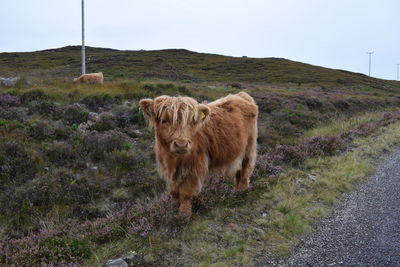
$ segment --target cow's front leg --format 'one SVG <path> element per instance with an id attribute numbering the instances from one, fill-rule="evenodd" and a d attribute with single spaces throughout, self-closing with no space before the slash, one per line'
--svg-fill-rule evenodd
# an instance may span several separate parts
<path id="1" fill-rule="evenodd" d="M 179 212 L 183 215 L 188 217 L 189 219 L 192 215 L 192 202 L 191 204 L 192 199 L 190 198 L 186 198 L 188 199 L 183 199 L 180 201 Z"/>
<path id="2" fill-rule="evenodd" d="M 178 208 L 180 204 L 179 192 L 177 188 L 176 190 L 172 191 L 170 191 L 170 198 L 173 204 L 177 206 Z"/>
<path id="3" fill-rule="evenodd" d="M 179 208 L 179 212 L 184 215 L 190 218 L 192 215 L 192 198 L 198 193 L 199 187 L 198 189 L 199 184 L 197 180 L 197 177 L 191 177 L 189 176 L 183 181 L 179 187 L 179 201 L 180 203 Z"/>
<path id="4" fill-rule="evenodd" d="M 168 196 L 169 196 L 169 199 L 172 203 L 174 207 L 178 208 L 180 204 L 179 191 L 179 184 L 173 181 L 175 180 L 172 179 L 166 179 Z"/>

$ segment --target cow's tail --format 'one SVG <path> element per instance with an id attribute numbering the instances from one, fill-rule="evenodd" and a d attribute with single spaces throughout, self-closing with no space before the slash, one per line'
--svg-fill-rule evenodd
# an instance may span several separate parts
<path id="1" fill-rule="evenodd" d="M 237 95 L 247 101 L 253 103 L 255 103 L 254 99 L 247 93 L 245 92 L 239 92 Z"/>

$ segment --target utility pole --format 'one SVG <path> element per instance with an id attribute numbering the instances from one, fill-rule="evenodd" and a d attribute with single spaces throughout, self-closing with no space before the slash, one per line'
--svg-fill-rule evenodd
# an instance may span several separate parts
<path id="1" fill-rule="evenodd" d="M 367 52 L 368 55 L 369 53 L 369 76 L 371 76 L 371 55 L 375 52 L 373 51 L 371 52 Z"/>
<path id="2" fill-rule="evenodd" d="M 85 55 L 85 43 L 84 26 L 84 0 L 82 0 L 82 74 L 85 74 L 86 72 Z"/>
<path id="3" fill-rule="evenodd" d="M 399 66 L 400 64 L 397 64 L 397 81 L 399 81 Z"/>

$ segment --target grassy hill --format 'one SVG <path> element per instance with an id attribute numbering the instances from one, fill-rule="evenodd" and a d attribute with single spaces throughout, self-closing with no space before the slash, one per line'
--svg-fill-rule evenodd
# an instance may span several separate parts
<path id="1" fill-rule="evenodd" d="M 325 86 L 360 86 L 377 88 L 385 90 L 400 90 L 400 82 L 372 78 L 362 74 L 325 68 L 279 58 L 256 58 L 234 57 L 192 52 L 184 49 L 175 49 L 148 51 L 123 51 L 110 49 L 87 47 L 87 72 L 94 72 L 102 71 L 108 81 L 123 79 L 162 79 L 178 81 L 194 81 L 198 82 L 207 81 L 265 83 L 274 83 L 319 84 Z M 52 49 L 34 52 L 14 53 L 0 53 L 0 76 L 13 76 L 20 75 L 28 77 L 51 78 L 71 78 L 80 75 L 80 46 L 68 46 L 57 49 Z"/>
<path id="2" fill-rule="evenodd" d="M 10 87 L 0 87 L 0 266 L 99 266 L 109 259 L 124 256 L 130 266 L 248 266 L 256 262 L 259 255 L 286 256 L 320 217 L 325 215 L 342 193 L 351 189 L 371 171 L 375 159 L 400 141 L 400 90 L 398 82 L 376 79 L 360 74 L 328 69 L 282 59 L 238 58 L 191 52 L 186 50 L 128 51 L 94 48 L 88 48 L 88 71 L 103 71 L 106 76 L 106 84 L 75 84 L 70 80 L 80 73 L 80 47 L 67 47 L 27 53 L 0 53 L 0 76 L 24 76 L 30 83 L 20 82 Z M 137 105 L 140 99 L 164 94 L 192 96 L 199 101 L 211 101 L 230 93 L 236 93 L 243 90 L 252 95 L 259 107 L 258 134 L 258 159 L 249 190 L 235 191 L 232 181 L 211 179 L 200 195 L 194 198 L 194 218 L 189 222 L 183 221 L 165 194 L 165 184 L 157 174 L 153 149 L 154 131 L 146 125 Z"/>

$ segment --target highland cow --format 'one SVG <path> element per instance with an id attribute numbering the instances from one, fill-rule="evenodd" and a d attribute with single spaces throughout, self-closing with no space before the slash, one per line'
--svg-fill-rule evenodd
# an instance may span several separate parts
<path id="1" fill-rule="evenodd" d="M 208 181 L 209 174 L 235 179 L 237 189 L 241 190 L 249 188 L 250 176 L 254 168 L 256 156 L 257 124 L 258 108 L 252 97 L 246 93 L 242 92 L 235 95 L 230 95 L 208 104 L 200 104 L 191 97 L 180 97 L 160 96 L 154 99 L 143 99 L 138 103 L 149 123 L 155 130 L 155 151 L 159 174 L 166 181 L 168 191 L 172 199 L 178 203 L 180 212 L 190 217 L 192 213 L 192 206 L 191 201 L 193 196 L 197 195 Z"/>
<path id="2" fill-rule="evenodd" d="M 103 73 L 101 72 L 97 73 L 94 73 L 84 74 L 79 77 L 74 79 L 74 82 L 87 83 L 92 83 L 90 84 L 97 83 L 103 84 Z"/>

